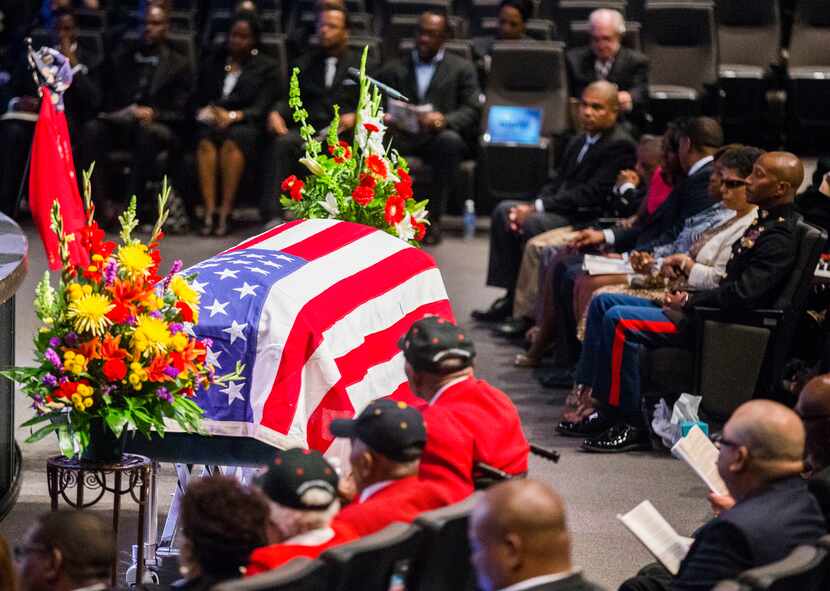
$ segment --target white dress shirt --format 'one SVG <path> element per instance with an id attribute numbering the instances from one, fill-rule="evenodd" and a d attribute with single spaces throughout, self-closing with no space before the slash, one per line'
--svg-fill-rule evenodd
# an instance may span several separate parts
<path id="1" fill-rule="evenodd" d="M 498 591 L 520 591 L 533 588 L 533 587 L 562 580 L 580 572 L 579 569 L 573 569 L 560 573 L 539 576 L 531 578 L 501 589 Z"/>
<path id="2" fill-rule="evenodd" d="M 417 50 L 413 50 L 413 63 L 414 63 L 418 97 L 420 101 L 424 100 L 435 72 L 438 65 L 443 59 L 446 51 L 442 48 L 437 53 L 429 62 L 423 62 L 418 54 Z"/>
<path id="3" fill-rule="evenodd" d="M 336 74 L 337 65 L 338 61 L 337 57 L 325 57 L 325 86 L 328 90 L 333 85 Z"/>

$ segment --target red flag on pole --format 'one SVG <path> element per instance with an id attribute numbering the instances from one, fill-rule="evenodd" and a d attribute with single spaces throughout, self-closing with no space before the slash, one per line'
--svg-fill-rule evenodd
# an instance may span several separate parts
<path id="1" fill-rule="evenodd" d="M 55 107 L 50 90 L 45 86 L 41 86 L 42 98 L 40 111 L 34 134 L 31 156 L 29 184 L 29 202 L 31 211 L 46 251 L 49 267 L 54 270 L 61 268 L 57 237 L 51 228 L 51 209 L 55 200 L 59 202 L 64 231 L 68 235 L 73 235 L 86 225 L 85 213 L 78 188 L 67 123 L 64 112 Z M 70 261 L 77 265 L 85 265 L 89 262 L 77 235 L 69 244 Z"/>

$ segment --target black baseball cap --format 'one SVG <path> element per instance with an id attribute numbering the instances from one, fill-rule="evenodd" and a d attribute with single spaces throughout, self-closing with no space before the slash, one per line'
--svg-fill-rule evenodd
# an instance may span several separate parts
<path id="1" fill-rule="evenodd" d="M 285 450 L 277 450 L 277 454 L 265 473 L 258 477 L 256 483 L 271 500 L 283 506 L 303 510 L 325 510 L 337 499 L 338 477 L 336 472 L 319 451 L 299 448 L 292 448 Z"/>
<path id="2" fill-rule="evenodd" d="M 397 402 L 390 399 L 380 399 L 372 402 L 354 419 L 344 419 L 331 421 L 330 432 L 336 437 L 358 438 L 371 449 L 394 461 L 405 462 L 420 458 L 427 439 L 426 429 L 421 413 L 415 408 L 404 402 Z"/>
<path id="3" fill-rule="evenodd" d="M 457 359 L 461 361 L 461 365 L 453 367 L 453 371 L 471 366 L 476 354 L 474 345 L 463 330 L 448 320 L 437 316 L 430 316 L 417 321 L 413 324 L 407 333 L 399 340 L 399 347 L 403 352 L 405 358 L 416 371 L 422 371 L 442 374 L 441 362 L 450 359 Z"/>

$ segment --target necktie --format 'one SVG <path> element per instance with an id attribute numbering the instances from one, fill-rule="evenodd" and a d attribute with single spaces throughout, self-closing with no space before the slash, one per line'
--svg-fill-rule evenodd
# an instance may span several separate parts
<path id="1" fill-rule="evenodd" d="M 606 80 L 613 64 L 613 60 L 609 60 L 602 62 L 598 60 L 595 63 L 595 70 L 598 78 L 602 80 Z"/>
<path id="2" fill-rule="evenodd" d="M 585 142 L 581 148 L 579 153 L 577 157 L 577 163 L 581 163 L 584 157 L 590 148 L 596 141 L 596 137 L 586 136 Z"/>
<path id="3" fill-rule="evenodd" d="M 336 73 L 337 62 L 337 58 L 333 57 L 326 57 L 325 82 L 325 87 L 330 88 L 333 84 Z"/>

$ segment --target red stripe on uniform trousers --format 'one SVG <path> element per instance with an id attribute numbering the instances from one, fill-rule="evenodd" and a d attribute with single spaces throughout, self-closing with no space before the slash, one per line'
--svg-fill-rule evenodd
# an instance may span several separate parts
<path id="1" fill-rule="evenodd" d="M 673 333 L 677 332 L 677 326 L 670 321 L 653 321 L 641 319 L 620 319 L 616 325 L 612 350 L 612 362 L 611 385 L 609 396 L 609 405 L 617 407 L 620 403 L 620 392 L 623 352 L 626 339 L 625 330 L 640 331 L 646 331 L 656 333 Z"/>

